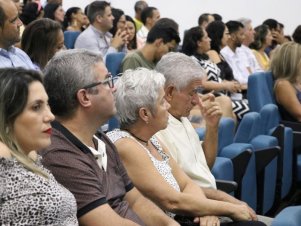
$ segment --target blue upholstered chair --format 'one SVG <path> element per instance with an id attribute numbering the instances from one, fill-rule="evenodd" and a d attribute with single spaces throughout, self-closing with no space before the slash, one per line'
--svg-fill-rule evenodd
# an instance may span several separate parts
<path id="1" fill-rule="evenodd" d="M 64 34 L 64 43 L 67 49 L 73 49 L 74 47 L 75 42 L 77 38 L 81 32 L 79 31 L 65 31 Z"/>
<path id="2" fill-rule="evenodd" d="M 274 83 L 273 77 L 271 72 L 262 72 L 250 75 L 248 81 L 248 98 L 249 104 L 251 111 L 260 112 L 263 107 L 268 104 L 276 104 L 274 93 L 273 91 Z M 290 146 L 289 142 L 290 138 L 290 131 L 287 127 L 291 128 L 293 131 L 293 146 L 294 150 L 293 161 L 293 181 L 301 181 L 301 157 L 298 153 L 298 149 L 300 149 L 301 145 L 301 123 L 290 122 L 282 120 L 278 110 L 273 116 L 273 117 L 278 123 L 283 124 L 286 128 L 284 132 L 284 152 L 290 152 Z M 285 183 L 287 187 L 282 187 L 281 196 L 283 198 L 288 195 L 289 189 L 289 182 L 286 181 Z M 283 172 L 285 176 L 288 173 Z"/>
<path id="3" fill-rule="evenodd" d="M 273 219 L 272 226 L 300 226 L 301 224 L 301 206 L 289 206 L 291 207 L 287 207 L 284 209 Z"/>
<path id="4" fill-rule="evenodd" d="M 105 59 L 106 66 L 109 72 L 114 76 L 118 75 L 121 71 L 120 69 L 122 61 L 126 54 L 123 52 L 119 52 L 115 53 L 110 53 L 106 55 L 106 61 Z"/>
<path id="5" fill-rule="evenodd" d="M 241 142 L 246 143 L 250 143 L 253 147 L 254 152 L 255 156 L 256 167 L 257 185 L 257 207 L 256 209 L 257 213 L 264 214 L 268 212 L 273 206 L 276 200 L 276 194 L 278 170 L 278 166 L 277 162 L 279 154 L 281 149 L 278 145 L 278 139 L 266 133 L 265 123 L 264 120 L 259 113 L 255 112 L 250 112 L 245 115 L 242 120 L 239 126 L 235 136 L 234 141 L 239 143 Z"/>
<path id="6" fill-rule="evenodd" d="M 125 53 L 123 52 L 118 52 L 116 53 L 110 53 L 106 55 L 106 61 L 105 59 L 106 66 L 108 70 L 112 75 L 112 76 L 116 76 L 121 72 L 120 69 L 121 64 L 124 57 L 125 57 Z M 116 128 L 119 128 L 119 122 L 115 115 L 112 117 L 111 117 L 108 123 L 108 131 L 110 131 Z"/>
<path id="7" fill-rule="evenodd" d="M 238 198 L 242 198 L 242 190 L 244 190 L 244 201 L 248 202 L 251 206 L 251 207 L 256 208 L 256 189 L 246 189 L 242 188 L 242 183 L 245 173 L 248 168 L 250 172 L 253 171 L 252 176 L 254 183 L 244 183 L 245 187 L 250 188 L 256 186 L 256 177 L 255 162 L 250 167 L 249 162 L 252 152 L 252 145 L 240 143 L 241 144 L 234 144 L 233 141 L 235 130 L 235 124 L 232 118 L 223 118 L 220 121 L 218 131 L 219 138 L 218 141 L 218 145 L 217 156 L 216 161 L 212 169 L 212 172 L 216 179 L 225 179 L 230 180 L 231 176 L 233 176 L 233 180 L 237 183 L 237 188 L 235 191 L 235 196 Z M 203 140 L 205 135 L 205 129 L 203 128 L 196 129 L 201 141 Z M 231 174 L 230 167 L 230 162 L 233 168 Z M 252 180 L 247 180 L 249 182 Z M 253 206 L 252 201 L 254 201 Z"/>

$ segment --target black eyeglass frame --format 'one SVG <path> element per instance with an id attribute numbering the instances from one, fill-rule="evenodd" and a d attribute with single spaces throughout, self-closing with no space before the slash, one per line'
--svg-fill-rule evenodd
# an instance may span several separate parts
<path id="1" fill-rule="evenodd" d="M 83 89 L 87 89 L 92 88 L 101 84 L 108 84 L 110 88 L 114 88 L 114 81 L 118 79 L 119 78 L 111 75 L 113 74 L 109 73 L 108 73 L 106 77 L 107 77 L 107 78 L 101 81 L 92 83 L 81 88 Z"/>

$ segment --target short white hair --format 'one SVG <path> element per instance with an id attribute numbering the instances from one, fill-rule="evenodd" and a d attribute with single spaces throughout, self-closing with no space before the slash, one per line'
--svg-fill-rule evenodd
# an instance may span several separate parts
<path id="1" fill-rule="evenodd" d="M 156 64 L 156 70 L 164 75 L 166 80 L 165 87 L 172 85 L 178 90 L 180 90 L 184 88 L 188 85 L 193 81 L 198 79 L 202 79 L 206 77 L 206 73 L 204 69 L 195 60 L 188 56 L 182 53 L 174 52 L 170 52 L 162 57 L 160 61 Z"/>
<path id="2" fill-rule="evenodd" d="M 135 70 L 126 70 L 123 74 L 118 80 L 116 84 L 116 92 L 114 93 L 116 104 L 117 114 L 121 124 L 121 128 L 126 128 L 136 122 L 139 118 L 138 112 L 141 107 L 145 107 L 149 109 L 154 114 L 156 110 L 156 104 L 159 94 L 159 90 L 164 88 L 165 80 L 164 76 L 156 71 L 143 68 L 138 68 Z"/>

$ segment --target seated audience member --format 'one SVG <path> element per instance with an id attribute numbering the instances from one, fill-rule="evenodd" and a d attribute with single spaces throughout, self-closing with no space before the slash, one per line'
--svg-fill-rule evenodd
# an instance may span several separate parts
<path id="1" fill-rule="evenodd" d="M 215 162 L 218 139 L 218 131 L 219 117 L 210 114 L 210 110 L 206 109 L 208 103 L 204 103 L 197 94 L 197 89 L 203 87 L 203 78 L 205 75 L 201 73 L 197 73 L 197 68 L 189 70 L 188 69 L 193 67 L 185 55 L 178 53 L 169 53 L 163 57 L 158 63 L 155 69 L 164 75 L 166 80 L 165 85 L 165 98 L 170 105 L 169 111 L 169 116 L 167 128 L 156 133 L 156 137 L 162 142 L 176 162 L 191 179 L 202 188 L 207 198 L 227 202 L 234 204 L 243 204 L 247 206 L 252 219 L 256 219 L 255 213 L 246 203 L 242 202 L 223 192 L 216 189 L 215 179 L 210 170 Z M 203 142 L 201 142 L 196 132 L 187 118 L 191 110 L 194 106 L 198 107 L 199 111 L 203 112 L 204 120 L 206 123 L 206 134 Z M 273 219 L 260 216 L 260 220 L 269 225 Z M 219 108 L 211 102 L 213 110 Z M 190 63 L 191 67 L 185 66 Z M 181 79 L 185 76 L 185 80 Z"/>
<path id="2" fill-rule="evenodd" d="M 3 13 L 3 16 L 0 17 L 0 24 L 1 28 L 0 35 L 1 39 L 0 40 L 0 68 L 9 67 L 22 67 L 28 69 L 33 69 L 36 67 L 32 63 L 29 57 L 20 49 L 13 46 L 19 42 L 20 42 L 20 28 L 22 25 L 22 23 L 18 16 L 18 11 L 13 1 L 9 0 L 0 0 L 0 9 Z M 11 18 L 14 18 L 12 23 Z"/>
<path id="3" fill-rule="evenodd" d="M 222 21 L 223 19 L 221 15 L 216 13 L 212 14 L 210 14 L 214 17 L 214 21 Z"/>
<path id="4" fill-rule="evenodd" d="M 301 87 L 300 83 L 301 67 L 301 45 L 297 43 L 293 42 L 287 42 L 276 48 L 271 60 L 271 70 L 274 76 L 275 80 L 274 90 L 276 99 L 281 115 L 284 120 L 295 121 L 301 122 Z"/>
<path id="5" fill-rule="evenodd" d="M 61 4 L 49 3 L 44 7 L 44 18 L 48 18 L 53 20 L 56 21 L 62 25 L 63 25 L 64 19 L 65 14 L 64 9 L 63 9 Z"/>
<path id="6" fill-rule="evenodd" d="M 141 12 L 142 12 L 144 8 L 148 7 L 148 5 L 146 1 L 144 0 L 139 0 L 141 1 L 137 1 L 134 6 L 135 16 L 133 19 L 135 22 L 137 31 L 141 29 L 140 28 L 144 25 L 143 24 L 141 20 Z"/>
<path id="7" fill-rule="evenodd" d="M 17 8 L 19 15 L 22 13 L 23 7 L 23 2 L 22 4 L 20 0 L 13 0 L 13 1 L 15 4 Z"/>
<path id="8" fill-rule="evenodd" d="M 45 87 L 49 97 L 49 104 L 57 120 L 53 122 L 52 141 L 50 146 L 42 151 L 44 165 L 51 170 L 56 179 L 60 182 L 74 194 L 78 205 L 77 216 L 81 225 L 89 226 L 116 225 L 162 225 L 177 226 L 176 222 L 166 216 L 163 211 L 139 193 L 130 180 L 114 146 L 103 132 L 97 132 L 98 128 L 110 118 L 115 112 L 113 93 L 115 91 L 113 78 L 108 72 L 100 54 L 84 50 L 75 49 L 58 52 L 47 65 L 45 69 Z"/>
<path id="9" fill-rule="evenodd" d="M 157 8 L 153 7 L 145 7 L 141 13 L 141 20 L 143 24 L 143 25 L 137 32 L 137 39 L 138 47 L 139 49 L 143 47 L 145 45 L 147 38 L 147 36 L 150 30 L 160 18 L 160 14 Z"/>
<path id="10" fill-rule="evenodd" d="M 263 25 L 267 25 L 272 34 L 273 38 L 272 44 L 268 47 L 265 50 L 266 54 L 270 57 L 271 57 L 270 52 L 278 45 L 280 45 L 284 43 L 284 36 L 282 32 L 281 31 L 280 23 L 277 20 L 273 19 L 268 19 L 263 22 Z"/>
<path id="11" fill-rule="evenodd" d="M 201 222 L 196 225 L 215 225 L 219 224 L 219 219 L 215 216 L 228 216 L 237 221 L 251 220 L 254 214 L 250 214 L 248 207 L 242 204 L 235 204 L 227 202 L 212 200 L 207 198 L 200 187 L 191 180 L 181 169 L 170 156 L 167 150 L 154 135 L 159 131 L 167 127 L 169 115 L 168 112 L 169 104 L 165 99 L 164 87 L 165 79 L 163 75 L 154 71 L 145 68 L 141 68 L 134 71 L 129 70 L 124 73 L 117 83 L 116 93 L 115 91 L 117 113 L 119 117 L 121 125 L 121 130 L 109 131 L 108 135 L 115 144 L 122 160 L 129 175 L 135 185 L 145 196 L 149 198 L 164 210 L 166 214 L 177 219 L 182 219 L 181 215 L 189 216 L 193 223 L 193 219 Z M 196 101 L 198 101 L 206 117 L 215 122 L 219 121 L 221 114 L 220 110 L 214 103 L 210 101 L 210 105 L 202 106 L 201 102 L 211 98 L 211 93 Z M 200 66 L 191 59 L 186 56 L 185 64 L 180 64 L 186 66 L 186 71 L 196 80 L 205 74 L 200 75 Z M 199 99 L 198 93 L 194 93 L 192 98 Z"/>
<path id="12" fill-rule="evenodd" d="M 63 4 L 63 0 L 47 0 L 47 4 L 58 4 L 62 5 Z"/>
<path id="13" fill-rule="evenodd" d="M 124 13 L 125 12 L 120 9 L 114 8 L 112 8 L 112 14 L 114 18 L 113 22 L 113 26 L 110 30 L 109 32 L 113 35 L 113 37 L 115 36 L 117 32 L 122 32 L 126 31 L 126 23 L 126 18 Z M 126 42 L 121 46 L 118 49 L 119 52 L 125 52 L 127 51 L 126 47 L 128 40 L 128 36 L 127 31 L 126 34 Z"/>
<path id="14" fill-rule="evenodd" d="M 255 42 L 251 43 L 250 48 L 254 50 L 253 51 L 257 60 L 258 61 L 260 66 L 263 71 L 267 71 L 269 68 L 270 60 L 269 56 L 265 53 L 265 49 L 271 46 L 273 38 L 271 32 L 268 27 L 267 25 L 261 25 L 255 28 L 255 34 L 254 41 Z"/>
<path id="15" fill-rule="evenodd" d="M 136 31 L 137 33 L 136 25 L 134 21 L 131 16 L 126 15 L 126 30 L 128 35 L 127 46 L 127 50 L 132 51 L 137 49 L 137 40 Z"/>
<path id="16" fill-rule="evenodd" d="M 301 25 L 300 25 L 298 26 L 297 26 L 293 33 L 292 38 L 293 36 L 293 41 L 299 44 L 301 44 Z"/>
<path id="17" fill-rule="evenodd" d="M 215 20 L 214 16 L 208 13 L 203 13 L 205 14 L 201 14 L 198 19 L 198 23 L 199 27 L 206 29 L 209 24 Z"/>
<path id="18" fill-rule="evenodd" d="M 250 48 L 250 44 L 254 42 L 254 36 L 255 32 L 252 26 L 252 22 L 250 19 L 246 18 L 240 18 L 238 21 L 242 23 L 244 27 L 244 31 L 245 37 L 241 47 L 238 48 L 238 52 L 241 58 L 245 59 L 245 60 L 247 64 L 247 69 L 249 70 L 250 74 L 263 71 L 263 70 L 260 66 L 253 52 Z"/>
<path id="19" fill-rule="evenodd" d="M 88 28 L 80 34 L 76 40 L 75 44 L 75 48 L 81 48 L 99 52 L 104 58 L 106 54 L 118 52 L 118 49 L 125 44 L 127 40 L 127 36 L 126 31 L 117 31 L 114 37 L 112 35 L 109 31 L 113 26 L 113 22 L 114 18 L 112 14 L 110 3 L 103 1 L 94 1 L 89 5 L 88 10 L 88 14 L 87 14 L 90 24 Z"/>
<path id="20" fill-rule="evenodd" d="M 234 80 L 234 77 L 232 69 L 222 56 L 220 52 L 227 44 L 227 42 L 229 38 L 229 33 L 228 29 L 225 24 L 221 21 L 213 21 L 213 22 L 209 24 L 206 30 L 208 34 L 208 36 L 211 40 L 211 49 L 207 53 L 211 61 L 217 65 L 221 71 L 221 78 L 230 81 Z"/>
<path id="21" fill-rule="evenodd" d="M 178 24 L 171 19 L 165 18 L 161 18 L 152 28 L 148 34 L 146 43 L 143 48 L 137 50 L 126 55 L 126 56 L 123 60 L 121 67 L 123 71 L 130 69 L 135 69 L 139 67 L 144 67 L 150 69 L 154 69 L 155 65 L 161 58 L 165 54 L 175 49 L 177 45 L 180 41 L 180 38 L 178 32 Z"/>
<path id="22" fill-rule="evenodd" d="M 203 87 L 207 93 L 208 91 L 214 90 L 217 96 L 216 100 L 220 105 L 223 112 L 223 117 L 230 117 L 236 119 L 235 114 L 240 120 L 246 112 L 250 111 L 246 100 L 232 100 L 232 104 L 230 98 L 223 94 L 229 94 L 229 96 L 234 93 L 240 92 L 241 90 L 240 85 L 236 80 L 228 81 L 221 78 L 221 72 L 217 65 L 210 60 L 207 53 L 210 49 L 210 42 L 211 40 L 208 36 L 207 32 L 203 28 L 197 27 L 193 27 L 186 32 L 184 38 L 182 48 L 182 52 L 196 60 L 206 72 L 207 76 L 207 81 L 203 81 Z M 235 115 L 232 115 L 234 111 Z"/>
<path id="23" fill-rule="evenodd" d="M 37 19 L 43 18 L 44 14 L 43 8 L 38 4 L 35 2 L 30 2 L 32 3 L 27 3 L 24 7 L 22 13 L 20 14 L 20 18 L 23 24 L 24 25 L 26 26 L 33 21 Z"/>
<path id="24" fill-rule="evenodd" d="M 247 89 L 248 76 L 250 75 L 250 71 L 248 69 L 248 65 L 246 61 L 240 57 L 238 52 L 238 47 L 242 47 L 241 46 L 245 38 L 244 29 L 244 28 L 243 24 L 237 21 L 227 21 L 226 25 L 229 31 L 230 38 L 228 39 L 227 44 L 220 52 L 224 58 L 233 70 L 234 79 L 238 81 L 241 85 L 241 90 L 246 91 Z"/>
<path id="25" fill-rule="evenodd" d="M 44 18 L 31 22 L 25 29 L 22 36 L 21 45 L 22 49 L 26 52 L 33 62 L 37 69 L 43 70 L 47 63 L 54 55 L 58 51 L 65 48 L 64 45 L 64 36 L 59 23 L 48 18 Z"/>
<path id="26" fill-rule="evenodd" d="M 43 86 L 41 75 L 35 71 L 18 68 L 6 68 L 0 70 L 0 113 L 1 117 L 0 130 L 0 219 L 1 225 L 60 225 L 64 226 L 71 225 L 78 225 L 76 214 L 76 204 L 74 196 L 54 179 L 53 175 L 41 165 L 41 157 L 37 155 L 36 151 L 46 147 L 50 144 L 51 128 L 50 122 L 54 120 L 54 115 L 52 114 L 48 105 L 48 97 Z"/>
<path id="27" fill-rule="evenodd" d="M 71 7 L 66 11 L 64 19 L 64 30 L 71 31 L 80 31 L 80 32 L 84 30 L 85 21 L 87 18 L 87 17 L 84 13 L 81 8 L 77 7 Z"/>

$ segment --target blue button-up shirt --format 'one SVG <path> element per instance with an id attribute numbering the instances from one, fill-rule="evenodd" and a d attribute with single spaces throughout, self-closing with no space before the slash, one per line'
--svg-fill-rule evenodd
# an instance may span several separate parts
<path id="1" fill-rule="evenodd" d="M 36 68 L 29 57 L 25 52 L 20 49 L 13 46 L 8 49 L 8 50 L 0 48 L 0 68 L 9 67 L 22 67 L 26 69 L 32 69 L 36 70 Z"/>

